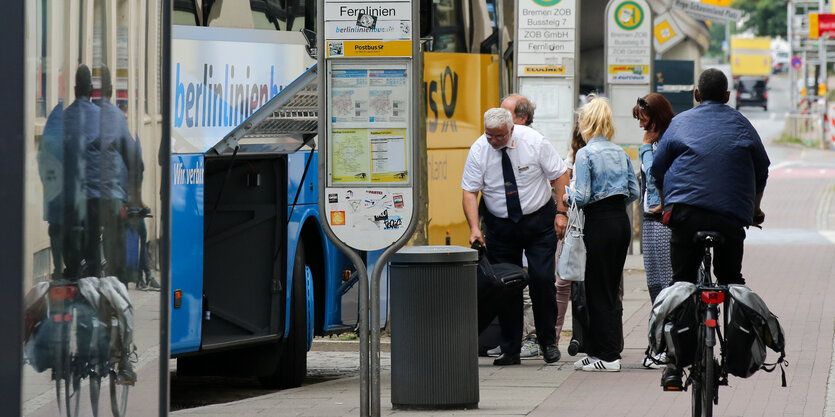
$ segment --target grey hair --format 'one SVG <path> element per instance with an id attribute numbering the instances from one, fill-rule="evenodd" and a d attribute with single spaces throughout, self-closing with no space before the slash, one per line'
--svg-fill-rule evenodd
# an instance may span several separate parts
<path id="1" fill-rule="evenodd" d="M 503 108 L 490 108 L 484 114 L 484 125 L 485 129 L 492 129 L 500 127 L 503 124 L 507 126 L 508 131 L 514 127 L 513 118 L 511 112 Z"/>

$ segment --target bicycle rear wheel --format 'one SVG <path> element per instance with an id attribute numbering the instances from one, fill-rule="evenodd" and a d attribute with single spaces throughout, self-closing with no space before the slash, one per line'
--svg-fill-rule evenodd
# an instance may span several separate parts
<path id="1" fill-rule="evenodd" d="M 694 417 L 712 417 L 713 407 L 717 384 L 716 385 L 715 362 L 713 355 L 713 347 L 702 345 L 698 362 L 691 369 L 692 384 L 691 401 L 691 415 Z"/>
<path id="2" fill-rule="evenodd" d="M 130 385 L 117 383 L 118 377 L 115 371 L 111 371 L 109 375 L 110 396 L 111 402 L 111 409 L 114 417 L 121 417 L 125 416 L 127 406 L 128 396 Z"/>
<path id="3" fill-rule="evenodd" d="M 69 417 L 74 417 L 79 415 L 80 407 L 80 395 L 81 375 L 76 368 L 75 359 L 77 348 L 77 341 L 75 333 L 77 329 L 77 319 L 75 316 L 75 309 L 72 309 L 72 321 L 67 325 L 61 327 L 62 334 L 59 335 L 60 345 L 59 351 L 55 358 L 56 359 L 53 376 L 54 376 L 59 413 L 61 415 Z"/>
<path id="4" fill-rule="evenodd" d="M 713 355 L 713 348 L 705 346 L 705 354 L 702 359 L 703 363 L 703 384 L 701 388 L 702 416 L 705 417 L 712 417 L 712 410 L 714 397 L 716 388 L 714 360 Z"/>

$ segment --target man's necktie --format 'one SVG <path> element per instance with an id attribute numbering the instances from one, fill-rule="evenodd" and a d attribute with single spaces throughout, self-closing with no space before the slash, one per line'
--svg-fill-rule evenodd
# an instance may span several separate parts
<path id="1" fill-rule="evenodd" d="M 509 157 L 507 153 L 507 147 L 501 149 L 502 155 L 502 166 L 504 182 L 504 186 L 506 194 L 506 202 L 508 214 L 508 218 L 515 223 L 517 223 L 522 219 L 523 215 L 513 168 Z"/>

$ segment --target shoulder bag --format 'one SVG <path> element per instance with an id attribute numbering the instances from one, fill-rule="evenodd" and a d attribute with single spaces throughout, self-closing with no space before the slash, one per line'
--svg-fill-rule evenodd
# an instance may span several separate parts
<path id="1" fill-rule="evenodd" d="M 568 214 L 568 221 L 564 238 L 560 246 L 558 253 L 558 260 L 557 273 L 563 280 L 572 281 L 584 281 L 586 261 L 586 248 L 583 239 L 584 215 L 583 210 L 577 207 L 576 202 L 572 202 Z"/>

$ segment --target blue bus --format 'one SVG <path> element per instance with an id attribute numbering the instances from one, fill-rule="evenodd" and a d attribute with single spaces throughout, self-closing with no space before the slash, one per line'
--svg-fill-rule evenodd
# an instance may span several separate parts
<path id="1" fill-rule="evenodd" d="M 301 33 L 245 29 L 174 26 L 172 33 L 172 124 L 171 193 L 172 215 L 171 248 L 171 355 L 177 359 L 177 375 L 212 375 L 257 376 L 265 387 L 299 387 L 306 373 L 306 356 L 315 335 L 352 331 L 356 327 L 358 298 L 357 274 L 349 261 L 325 236 L 318 212 L 318 155 L 314 148 L 317 125 L 316 74 L 306 41 Z"/>

